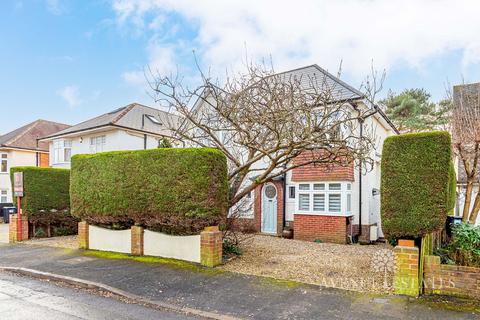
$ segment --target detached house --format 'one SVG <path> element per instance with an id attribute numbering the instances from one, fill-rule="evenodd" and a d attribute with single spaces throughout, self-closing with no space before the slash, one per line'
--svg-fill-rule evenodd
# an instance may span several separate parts
<path id="1" fill-rule="evenodd" d="M 328 86 L 332 95 L 332 104 L 343 104 L 354 112 L 362 109 L 368 115 L 363 122 L 359 122 L 357 136 L 362 135 L 362 129 L 374 133 L 375 149 L 371 151 L 370 158 L 374 161 L 372 170 L 366 171 L 357 162 L 345 167 L 335 164 L 326 166 L 308 165 L 294 168 L 282 176 L 275 177 L 272 182 L 259 186 L 247 197 L 251 203 L 249 212 L 242 214 L 242 222 L 254 227 L 259 232 L 274 235 L 281 235 L 284 229 L 293 229 L 294 238 L 300 240 L 344 243 L 357 240 L 375 241 L 382 236 L 380 216 L 380 171 L 381 153 L 384 139 L 399 132 L 379 107 L 368 102 L 364 94 L 316 65 L 311 65 L 275 75 L 289 79 L 298 79 L 307 91 L 312 83 L 309 79 L 320 79 L 316 82 Z M 208 111 L 207 98 L 197 100 L 196 109 Z M 307 162 L 300 159 L 309 155 L 303 154 L 293 160 L 290 165 Z M 251 180 L 256 178 L 252 175 Z"/>
<path id="2" fill-rule="evenodd" d="M 91 119 L 50 135 L 43 136 L 40 141 L 49 144 L 50 160 L 50 166 L 58 168 L 70 168 L 70 160 L 72 155 L 79 154 L 84 154 L 113 151 L 149 149 L 157 148 L 162 139 L 170 136 L 170 132 L 168 128 L 171 121 L 176 121 L 176 117 L 169 113 L 153 108 L 136 103 L 133 103 L 128 105 Z"/>
<path id="3" fill-rule="evenodd" d="M 68 125 L 53 122 L 44 120 L 38 120 L 33 122 L 8 133 L 4 135 L 0 136 L 0 203 L 12 203 L 12 194 L 10 176 L 10 168 L 16 166 L 26 166 L 49 167 L 49 148 L 48 143 L 43 142 L 37 143 L 37 139 L 43 136 L 51 134 L 68 128 Z"/>

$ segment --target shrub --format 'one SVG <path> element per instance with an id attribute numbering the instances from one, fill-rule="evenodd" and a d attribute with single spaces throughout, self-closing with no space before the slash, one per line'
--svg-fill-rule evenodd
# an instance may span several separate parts
<path id="1" fill-rule="evenodd" d="M 61 235 L 76 234 L 77 223 L 77 219 L 70 215 L 70 198 L 69 194 L 70 176 L 70 170 L 64 169 L 43 168 L 35 167 L 11 167 L 12 182 L 14 172 L 23 172 L 24 180 L 24 191 L 25 195 L 21 201 L 22 208 L 28 216 L 29 221 L 32 225 L 34 231 L 32 236 L 39 237 L 52 235 L 51 228 L 58 228 L 63 227 L 68 228 L 69 232 L 64 231 Z"/>
<path id="2" fill-rule="evenodd" d="M 222 243 L 222 251 L 224 256 L 238 256 L 242 255 L 242 251 L 239 246 L 230 240 L 228 239 L 224 239 Z"/>
<path id="3" fill-rule="evenodd" d="M 71 187 L 72 214 L 90 223 L 104 226 L 121 225 L 125 228 L 135 223 L 156 231 L 182 235 L 199 233 L 205 226 L 219 224 L 225 217 L 227 210 L 228 190 L 226 158 L 219 150 L 204 148 L 194 148 L 174 149 L 163 149 L 111 152 L 89 155 L 76 155 L 72 158 Z"/>
<path id="4" fill-rule="evenodd" d="M 441 251 L 442 260 L 447 262 L 452 261 L 459 265 L 475 267 L 480 267 L 480 228 L 467 223 L 463 224 L 455 225 L 453 228 L 453 236 L 450 244 Z"/>
<path id="5" fill-rule="evenodd" d="M 456 193 L 457 185 L 456 183 L 457 181 L 454 163 L 453 161 L 450 161 L 449 174 L 449 187 L 448 196 L 447 209 L 448 215 L 449 215 L 453 216 L 456 203 Z"/>
<path id="6" fill-rule="evenodd" d="M 446 132 L 428 132 L 422 133 L 407 134 L 389 137 L 385 140 L 382 154 L 381 201 L 382 227 L 387 239 L 410 238 L 415 238 L 440 229 L 444 226 L 447 214 L 454 204 L 452 197 L 454 185 L 451 169 L 451 142 L 450 135 Z"/>
<path id="7" fill-rule="evenodd" d="M 69 187 L 70 183 L 70 170 L 64 169 L 43 168 L 35 167 L 12 167 L 10 171 L 12 182 L 14 172 L 23 172 L 24 186 L 24 196 L 21 200 L 22 209 L 30 216 L 33 214 L 37 214 L 44 210 L 44 211 L 69 209 L 70 205 Z M 14 203 L 17 201 L 15 196 Z"/>

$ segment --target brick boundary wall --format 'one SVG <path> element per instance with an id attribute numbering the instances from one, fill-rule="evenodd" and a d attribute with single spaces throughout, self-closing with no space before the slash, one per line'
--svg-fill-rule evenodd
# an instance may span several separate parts
<path id="1" fill-rule="evenodd" d="M 200 247 L 201 253 L 201 264 L 208 267 L 214 267 L 220 265 L 222 262 L 222 233 L 217 226 L 213 227 L 206 227 L 201 233 L 201 243 Z"/>
<path id="2" fill-rule="evenodd" d="M 445 265 L 440 263 L 440 256 L 430 256 L 426 255 L 424 259 L 424 288 L 425 294 L 430 294 L 447 295 L 478 299 L 480 299 L 480 268 L 452 265 Z"/>
<path id="3" fill-rule="evenodd" d="M 9 243 L 13 243 L 18 242 L 17 227 L 18 219 L 18 215 L 16 214 L 12 214 L 14 215 L 10 215 L 9 228 Z M 24 241 L 28 240 L 28 236 L 29 232 L 28 227 L 28 217 L 22 214 L 21 216 L 22 222 L 22 241 Z"/>
<path id="4" fill-rule="evenodd" d="M 131 254 L 136 256 L 140 256 L 144 255 L 144 228 L 140 226 L 132 226 L 131 229 Z"/>
<path id="5" fill-rule="evenodd" d="M 399 240 L 398 244 L 394 249 L 395 260 L 396 266 L 394 274 L 394 292 L 397 294 L 406 295 L 416 297 L 419 295 L 419 249 L 414 246 L 414 240 Z"/>
<path id="6" fill-rule="evenodd" d="M 78 243 L 79 249 L 89 249 L 89 226 L 87 222 L 83 221 L 82 221 L 78 223 Z"/>
<path id="7" fill-rule="evenodd" d="M 217 225 L 210 227 L 206 227 L 200 234 L 200 250 L 201 264 L 208 267 L 214 267 L 222 264 L 223 253 L 222 248 L 223 238 L 222 233 Z M 131 226 L 131 255 L 140 256 L 144 256 L 144 228 L 139 226 Z M 83 221 L 78 223 L 78 245 L 79 249 L 89 249 L 89 226 L 87 222 Z"/>
<path id="8" fill-rule="evenodd" d="M 295 214 L 293 223 L 294 235 L 294 239 L 297 240 L 312 241 L 319 240 L 323 242 L 329 242 L 333 243 L 346 244 L 348 231 L 347 224 L 347 217 L 341 216 L 328 216 L 322 215 L 300 214 Z"/>

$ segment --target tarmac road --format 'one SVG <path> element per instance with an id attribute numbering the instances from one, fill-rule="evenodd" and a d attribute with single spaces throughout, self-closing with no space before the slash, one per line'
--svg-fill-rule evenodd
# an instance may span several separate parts
<path id="1" fill-rule="evenodd" d="M 17 276 L 4 273 L 0 273 L 0 320 L 41 320 L 86 319 L 92 320 L 101 319 L 113 319 L 117 320 L 132 319 L 170 319 L 175 320 L 200 319 L 196 317 L 192 317 L 163 310 L 157 310 L 139 305 L 127 303 L 119 300 L 90 293 L 86 290 L 60 286 L 44 281 L 35 280 L 27 277 Z"/>

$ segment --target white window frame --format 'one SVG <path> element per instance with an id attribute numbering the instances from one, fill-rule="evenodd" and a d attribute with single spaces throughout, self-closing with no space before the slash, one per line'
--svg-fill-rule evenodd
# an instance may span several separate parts
<path id="1" fill-rule="evenodd" d="M 1 153 L 0 154 L 0 174 L 8 174 L 9 172 L 9 160 L 8 153 L 3 152 Z M 5 160 L 6 164 L 6 171 L 1 171 L 2 165 L 2 164 Z M 3 157 L 6 156 L 5 158 Z"/>
<path id="2" fill-rule="evenodd" d="M 4 189 L 0 189 L 0 203 L 8 203 L 8 190 Z"/>
<path id="3" fill-rule="evenodd" d="M 295 212 L 301 214 L 324 215 L 348 216 L 352 214 L 352 182 L 344 182 L 332 181 L 320 182 L 316 182 L 300 182 L 296 184 Z M 340 211 L 330 211 L 329 196 L 336 194 L 340 194 Z M 314 210 L 314 195 L 324 195 L 324 210 Z M 305 198 L 308 194 L 309 202 L 308 210 L 300 208 L 300 197 Z M 340 190 L 335 190 L 330 187 L 336 184 L 340 184 Z M 349 206 L 351 210 L 347 210 Z M 306 189 L 308 184 L 308 191 Z M 348 203 L 350 200 L 350 206 Z M 321 188 L 323 184 L 323 189 Z"/>
<path id="4" fill-rule="evenodd" d="M 53 159 L 52 163 L 55 164 L 59 164 L 70 163 L 72 154 L 72 141 L 68 139 L 59 139 L 53 141 Z M 68 149 L 69 151 L 69 156 L 66 156 L 66 153 Z"/>
<path id="5" fill-rule="evenodd" d="M 106 135 L 102 135 L 98 136 L 90 137 L 89 142 L 90 153 L 96 153 L 103 152 L 105 151 L 106 139 Z"/>

